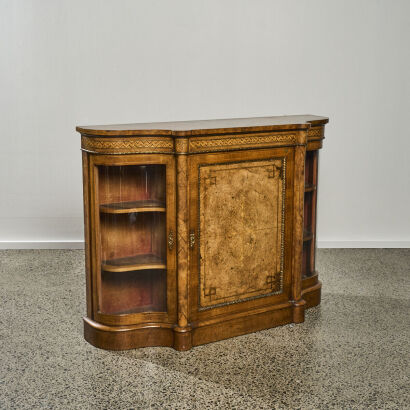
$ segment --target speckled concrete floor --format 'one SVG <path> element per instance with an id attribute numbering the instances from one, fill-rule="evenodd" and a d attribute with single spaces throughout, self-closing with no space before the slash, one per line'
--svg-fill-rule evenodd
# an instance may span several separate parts
<path id="1" fill-rule="evenodd" d="M 115 409 L 120 408 L 185 409 L 263 409 L 284 408 L 299 409 L 346 408 L 399 409 L 410 408 L 409 382 L 410 340 L 410 250 L 319 250 L 318 265 L 324 285 L 322 305 L 309 311 L 303 324 L 280 327 L 199 347 L 184 353 L 167 348 L 148 348 L 123 352 L 112 352 L 100 350 L 86 343 L 82 335 L 82 316 L 84 312 L 84 296 L 83 251 L 36 251 L 0 251 L 0 290 L 1 304 L 0 327 L 0 409 L 30 409 L 41 408 Z"/>

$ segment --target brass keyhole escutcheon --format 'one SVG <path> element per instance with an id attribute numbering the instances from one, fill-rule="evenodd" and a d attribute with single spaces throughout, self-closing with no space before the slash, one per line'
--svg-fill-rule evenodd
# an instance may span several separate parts
<path id="1" fill-rule="evenodd" d="M 193 249 L 195 245 L 195 233 L 192 229 L 190 232 L 189 239 L 189 245 L 191 249 Z"/>

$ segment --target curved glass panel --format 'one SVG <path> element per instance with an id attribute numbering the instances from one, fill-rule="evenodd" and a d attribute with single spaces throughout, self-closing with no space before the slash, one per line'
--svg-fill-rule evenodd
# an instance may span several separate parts
<path id="1" fill-rule="evenodd" d="M 129 165 L 125 166 L 98 166 L 98 193 L 100 228 L 100 260 L 101 264 L 99 294 L 99 312 L 106 314 L 119 314 L 166 311 L 166 165 Z"/>

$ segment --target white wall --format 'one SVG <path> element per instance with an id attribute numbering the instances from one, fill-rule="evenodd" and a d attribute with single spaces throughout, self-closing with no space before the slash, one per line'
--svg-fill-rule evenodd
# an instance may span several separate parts
<path id="1" fill-rule="evenodd" d="M 1 137 L 0 162 L 0 239 L 2 247 L 73 246 L 82 240 L 82 185 L 79 135 L 74 131 L 75 125 L 83 124 L 160 121 L 308 113 L 330 116 L 320 163 L 319 219 L 318 238 L 321 246 L 410 246 L 410 134 L 408 124 L 410 117 L 409 73 L 410 1 L 351 0 L 347 1 L 311 0 L 300 1 L 248 0 L 165 1 L 39 0 L 0 0 L 0 115 Z"/>

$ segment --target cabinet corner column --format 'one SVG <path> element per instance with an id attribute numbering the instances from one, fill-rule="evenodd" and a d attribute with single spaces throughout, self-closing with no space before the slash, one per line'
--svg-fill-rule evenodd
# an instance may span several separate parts
<path id="1" fill-rule="evenodd" d="M 293 243 L 292 290 L 293 312 L 293 319 L 294 323 L 300 323 L 304 321 L 306 301 L 302 298 L 301 280 L 302 264 L 303 240 L 303 224 L 304 202 L 304 185 L 305 161 L 307 137 L 307 130 L 298 132 L 298 144 L 295 148 L 295 165 L 294 188 L 294 203 L 293 228 Z"/>
<path id="2" fill-rule="evenodd" d="M 177 193 L 177 288 L 178 314 L 177 325 L 174 329 L 174 348 L 178 350 L 189 350 L 192 346 L 192 333 L 188 318 L 188 290 L 189 286 L 188 279 L 188 219 L 189 215 L 188 210 L 188 138 L 175 138 L 176 163 Z"/>

